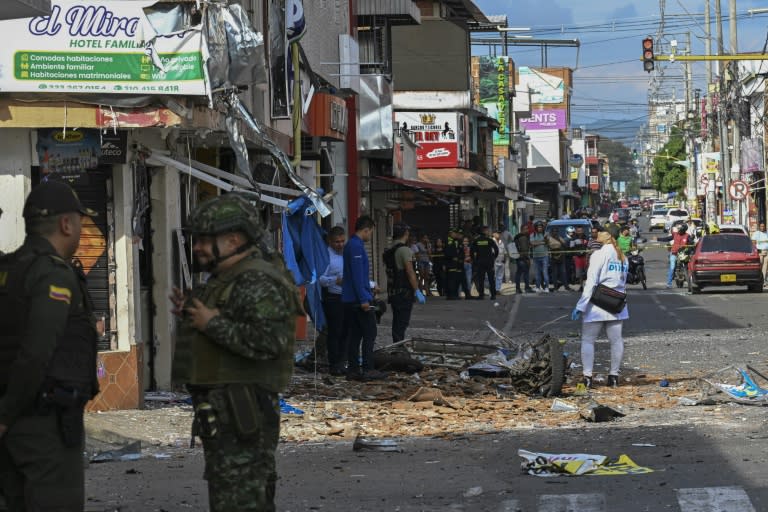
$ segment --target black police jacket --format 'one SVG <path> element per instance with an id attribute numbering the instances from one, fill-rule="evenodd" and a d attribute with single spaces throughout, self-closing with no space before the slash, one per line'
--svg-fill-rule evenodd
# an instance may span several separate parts
<path id="1" fill-rule="evenodd" d="M 49 242 L 43 238 L 30 236 L 17 251 L 0 257 L 0 311 L 9 313 L 0 315 L 0 424 L 9 425 L 19 416 L 27 413 L 35 407 L 41 394 L 49 392 L 55 388 L 78 391 L 78 395 L 88 399 L 98 393 L 98 382 L 96 373 L 97 337 L 90 299 L 86 289 L 85 276 L 59 257 Z"/>

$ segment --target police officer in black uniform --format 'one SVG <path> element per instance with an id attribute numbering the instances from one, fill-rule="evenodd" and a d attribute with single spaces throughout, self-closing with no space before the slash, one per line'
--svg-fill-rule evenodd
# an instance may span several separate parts
<path id="1" fill-rule="evenodd" d="M 473 266 L 476 270 L 475 275 L 475 285 L 478 291 L 478 299 L 482 300 L 485 296 L 485 288 L 484 283 L 486 276 L 489 284 L 490 299 L 494 301 L 496 297 L 495 280 L 495 260 L 498 255 L 498 246 L 494 240 L 489 236 L 489 227 L 483 226 L 480 233 L 471 244 L 471 249 Z"/>
<path id="2" fill-rule="evenodd" d="M 69 262 L 79 246 L 82 215 L 96 215 L 93 211 L 83 207 L 74 191 L 63 182 L 50 180 L 33 189 L 26 201 L 23 212 L 27 235 L 22 247 L 0 258 L 0 486 L 10 511 L 41 511 L 78 512 L 84 509 L 84 470 L 83 459 L 84 437 L 83 414 L 85 403 L 97 393 L 96 358 L 97 333 L 83 274 L 72 267 Z"/>
<path id="3" fill-rule="evenodd" d="M 445 247 L 444 256 L 446 275 L 446 300 L 457 300 L 459 297 L 459 290 L 462 286 L 462 282 L 466 283 L 464 276 L 463 260 L 464 258 L 462 246 L 462 232 L 456 227 L 449 229 L 449 236 Z"/>

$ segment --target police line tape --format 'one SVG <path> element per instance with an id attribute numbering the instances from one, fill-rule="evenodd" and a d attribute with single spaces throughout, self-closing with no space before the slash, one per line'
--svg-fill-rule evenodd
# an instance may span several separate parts
<path id="1" fill-rule="evenodd" d="M 637 243 L 631 250 L 637 249 L 641 251 L 651 248 L 655 249 L 658 248 L 663 248 L 667 250 L 671 249 L 672 245 L 670 242 L 665 242 L 656 241 L 652 242 L 646 242 L 638 245 Z M 576 249 L 556 250 L 548 249 L 548 255 L 557 254 L 573 255 L 577 256 L 582 255 L 586 255 L 594 252 L 599 249 Z M 695 244 L 689 244 L 681 247 L 693 249 Z M 532 253 L 529 253 L 528 257 L 533 257 Z"/>

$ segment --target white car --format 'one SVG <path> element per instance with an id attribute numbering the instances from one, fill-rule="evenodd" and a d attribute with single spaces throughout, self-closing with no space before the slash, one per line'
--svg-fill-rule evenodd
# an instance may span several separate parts
<path id="1" fill-rule="evenodd" d="M 664 227 L 665 231 L 669 231 L 672 225 L 675 221 L 680 220 L 686 221 L 691 217 L 688 211 L 683 209 L 677 208 L 672 208 L 667 211 Z"/>
<path id="2" fill-rule="evenodd" d="M 665 226 L 666 219 L 666 215 L 668 210 L 665 206 L 661 208 L 654 208 L 650 214 L 649 227 L 649 232 L 651 232 L 655 229 L 660 229 L 664 230 Z"/>
<path id="3" fill-rule="evenodd" d="M 729 224 L 719 224 L 718 227 L 720 233 L 732 233 L 743 234 L 749 236 L 749 232 L 745 226 L 737 224 L 733 224 L 727 223 Z"/>

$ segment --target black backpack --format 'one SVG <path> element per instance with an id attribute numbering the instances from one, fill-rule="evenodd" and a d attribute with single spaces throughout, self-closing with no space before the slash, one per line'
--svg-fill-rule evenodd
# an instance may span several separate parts
<path id="1" fill-rule="evenodd" d="M 385 250 L 382 255 L 383 261 L 385 266 L 385 270 L 387 278 L 387 284 L 388 290 L 392 290 L 398 286 L 397 271 L 395 260 L 395 254 L 398 249 L 405 246 L 403 242 L 398 242 L 391 247 Z"/>

